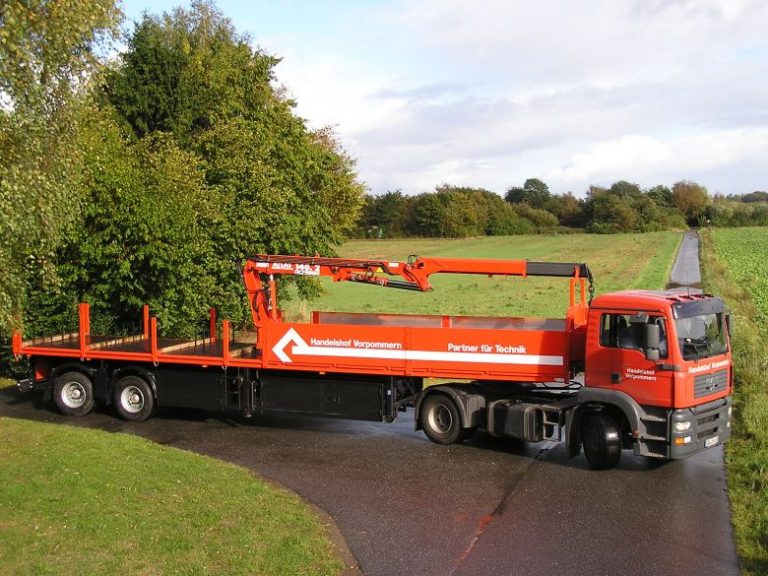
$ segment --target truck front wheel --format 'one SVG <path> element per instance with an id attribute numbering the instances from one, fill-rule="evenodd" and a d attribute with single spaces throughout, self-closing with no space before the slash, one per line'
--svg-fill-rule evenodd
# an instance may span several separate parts
<path id="1" fill-rule="evenodd" d="M 451 398 L 442 394 L 432 394 L 425 399 L 421 410 L 421 416 L 422 428 L 429 439 L 433 442 L 445 445 L 461 442 L 465 437 L 465 432 L 462 425 L 460 412 Z"/>
<path id="2" fill-rule="evenodd" d="M 585 415 L 581 429 L 584 450 L 586 458 L 591 467 L 596 470 L 609 469 L 615 467 L 620 459 L 622 447 L 619 425 L 611 415 L 603 411 L 592 411 Z"/>
<path id="3" fill-rule="evenodd" d="M 54 382 L 53 393 L 54 400 L 57 406 L 62 413 L 69 416 L 83 416 L 89 413 L 94 406 L 93 386 L 91 381 L 85 374 L 75 371 L 70 371 L 62 374 L 56 377 Z"/>
<path id="4" fill-rule="evenodd" d="M 129 421 L 143 421 L 150 417 L 154 408 L 154 399 L 152 391 L 147 382 L 142 377 L 130 375 L 122 378 L 117 382 L 113 392 L 113 402 L 120 417 Z"/>

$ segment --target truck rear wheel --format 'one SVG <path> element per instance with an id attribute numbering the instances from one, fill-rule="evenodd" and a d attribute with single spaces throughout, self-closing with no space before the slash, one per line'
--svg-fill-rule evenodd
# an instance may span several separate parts
<path id="1" fill-rule="evenodd" d="M 154 408 L 154 399 L 152 390 L 146 380 L 138 376 L 131 375 L 121 378 L 117 383 L 113 392 L 113 402 L 120 417 L 125 420 L 132 421 L 143 421 L 150 417 Z"/>
<path id="2" fill-rule="evenodd" d="M 69 416 L 83 416 L 89 413 L 92 409 L 94 405 L 93 386 L 91 380 L 85 374 L 75 371 L 70 371 L 57 376 L 54 383 L 53 394 L 54 400 L 57 406 L 62 413 Z"/>
<path id="3" fill-rule="evenodd" d="M 619 426 L 613 417 L 604 411 L 593 411 L 585 415 L 581 430 L 584 450 L 586 458 L 592 468 L 598 470 L 613 468 L 619 463 L 622 447 Z"/>
<path id="4" fill-rule="evenodd" d="M 465 431 L 462 426 L 461 417 L 459 410 L 451 398 L 442 394 L 432 394 L 424 400 L 421 410 L 421 420 L 423 429 L 428 438 L 433 442 L 445 445 L 461 442 L 465 437 Z"/>

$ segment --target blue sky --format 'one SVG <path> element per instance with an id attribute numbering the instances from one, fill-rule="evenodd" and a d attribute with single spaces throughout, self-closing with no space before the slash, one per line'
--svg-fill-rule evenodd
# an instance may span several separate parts
<path id="1" fill-rule="evenodd" d="M 217 7 L 261 49 L 283 59 L 276 69 L 277 79 L 299 103 L 296 110 L 312 127 L 334 126 L 345 148 L 356 160 L 360 177 L 374 194 L 397 189 L 413 194 L 431 190 L 442 183 L 482 187 L 500 193 L 532 176 L 543 179 L 554 192 L 572 191 L 581 197 L 590 184 L 607 185 L 622 178 L 647 187 L 687 179 L 705 184 L 712 193 L 742 193 L 768 189 L 768 3 L 758 0 L 552 0 L 544 2 L 494 0 L 472 3 L 463 0 L 341 1 L 251 1 L 219 0 Z M 145 9 L 157 14 L 188 2 L 161 0 L 123 0 L 123 8 L 129 20 L 137 20 Z"/>

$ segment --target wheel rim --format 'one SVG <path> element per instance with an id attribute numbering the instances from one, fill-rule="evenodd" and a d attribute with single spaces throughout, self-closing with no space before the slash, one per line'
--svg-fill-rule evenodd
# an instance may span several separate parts
<path id="1" fill-rule="evenodd" d="M 453 422 L 453 417 L 449 409 L 443 405 L 437 405 L 430 411 L 428 419 L 431 428 L 442 433 L 450 432 Z"/>
<path id="2" fill-rule="evenodd" d="M 79 408 L 86 402 L 87 396 L 86 390 L 80 382 L 74 381 L 70 381 L 63 386 L 61 394 L 61 401 L 69 408 Z"/>
<path id="3" fill-rule="evenodd" d="M 143 409 L 145 402 L 144 395 L 140 388 L 132 385 L 126 387 L 121 394 L 121 404 L 124 410 L 130 413 L 138 413 Z"/>

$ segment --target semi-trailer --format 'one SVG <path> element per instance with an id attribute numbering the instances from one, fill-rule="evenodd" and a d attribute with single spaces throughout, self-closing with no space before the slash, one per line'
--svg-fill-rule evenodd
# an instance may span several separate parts
<path id="1" fill-rule="evenodd" d="M 25 340 L 18 331 L 13 337 L 13 353 L 30 360 L 30 376 L 17 384 L 21 391 L 42 390 L 65 415 L 85 416 L 98 401 L 111 406 L 126 420 L 143 421 L 160 406 L 218 410 L 250 416 L 272 413 L 307 414 L 388 422 L 412 406 L 416 426 L 439 445 L 460 442 L 478 430 L 532 442 L 563 441 L 571 458 L 583 451 L 593 469 L 616 467 L 625 448 L 643 457 L 679 459 L 722 443 L 730 437 L 733 381 L 727 311 L 721 298 L 684 289 L 660 291 L 630 290 L 593 296 L 591 272 L 586 264 L 503 260 L 409 257 L 407 261 L 268 255 L 257 255 L 244 261 L 242 272 L 253 321 L 253 330 L 236 335 L 227 319 L 218 324 L 212 309 L 209 335 L 199 341 L 158 337 L 158 320 L 144 307 L 142 332 L 126 338 L 91 333 L 89 304 L 80 304 L 78 332 Z M 430 276 L 435 273 L 531 277 L 561 277 L 569 280 L 568 307 L 564 318 L 500 317 L 315 311 L 308 322 L 286 322 L 278 305 L 277 277 L 284 275 L 319 277 L 417 291 L 431 290 Z"/>

